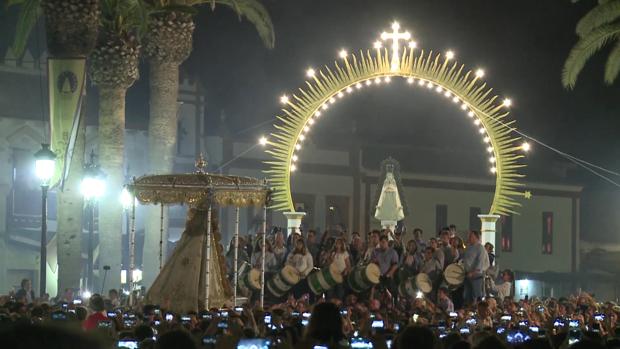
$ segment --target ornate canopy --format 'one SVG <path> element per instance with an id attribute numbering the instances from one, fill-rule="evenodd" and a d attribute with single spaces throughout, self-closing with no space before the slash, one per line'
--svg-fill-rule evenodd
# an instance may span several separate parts
<path id="1" fill-rule="evenodd" d="M 161 175 L 149 175 L 134 179 L 132 183 L 126 186 L 128 190 L 141 204 L 187 204 L 191 206 L 196 206 L 206 202 L 221 206 L 232 206 L 239 207 L 268 205 L 270 197 L 270 190 L 265 180 L 248 177 L 205 173 L 202 169 L 206 166 L 202 158 L 197 161 L 198 170 L 194 173 Z"/>

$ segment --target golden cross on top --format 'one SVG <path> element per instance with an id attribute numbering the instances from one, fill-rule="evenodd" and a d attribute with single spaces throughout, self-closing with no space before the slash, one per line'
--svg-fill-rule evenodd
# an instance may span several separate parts
<path id="1" fill-rule="evenodd" d="M 391 70 L 395 71 L 399 69 L 400 63 L 399 46 L 400 48 L 399 40 L 408 40 L 411 38 L 411 34 L 407 31 L 403 32 L 399 32 L 400 26 L 399 22 L 393 22 L 391 27 L 393 31 L 390 33 L 384 31 L 381 35 L 381 40 L 385 41 L 390 40 L 392 41 Z M 409 42 L 410 47 L 412 47 L 416 44 L 413 42 Z"/>

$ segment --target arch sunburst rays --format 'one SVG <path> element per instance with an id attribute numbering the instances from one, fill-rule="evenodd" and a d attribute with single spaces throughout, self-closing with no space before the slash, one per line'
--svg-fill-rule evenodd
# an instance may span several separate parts
<path id="1" fill-rule="evenodd" d="M 273 158 L 265 162 L 268 167 L 265 171 L 274 190 L 272 208 L 278 210 L 287 210 L 294 211 L 290 182 L 291 172 L 295 170 L 298 153 L 305 135 L 323 112 L 334 100 L 376 81 L 383 81 L 387 78 L 402 77 L 410 81 L 414 79 L 436 89 L 460 104 L 463 109 L 481 126 L 480 131 L 488 145 L 487 149 L 492 155 L 493 166 L 492 171 L 496 176 L 496 189 L 488 214 L 514 215 L 520 204 L 515 198 L 525 196 L 520 190 L 523 175 L 519 173 L 519 169 L 525 166 L 520 160 L 524 156 L 518 151 L 522 148 L 516 144 L 520 137 L 513 136 L 514 120 L 507 121 L 508 112 L 491 89 L 480 79 L 483 74 L 474 73 L 452 59 L 452 55 L 446 56 L 437 53 L 420 51 L 418 54 L 413 44 L 402 52 L 396 66 L 387 48 L 380 48 L 373 50 L 361 51 L 356 54 L 341 54 L 341 61 L 319 70 L 312 70 L 304 88 L 300 88 L 297 93 L 282 100 L 285 105 L 282 115 L 277 116 L 278 120 L 274 126 L 276 130 L 270 139 L 268 152 Z"/>

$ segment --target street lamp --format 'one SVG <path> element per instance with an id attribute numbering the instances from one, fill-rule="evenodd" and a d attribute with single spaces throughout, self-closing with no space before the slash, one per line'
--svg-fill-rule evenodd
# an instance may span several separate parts
<path id="1" fill-rule="evenodd" d="M 50 144 L 42 144 L 42 148 L 34 154 L 35 160 L 35 172 L 37 177 L 39 178 L 42 192 L 42 204 L 41 231 L 40 254 L 40 297 L 44 297 L 46 289 L 47 245 L 47 197 L 50 181 L 54 175 L 56 154 L 50 150 Z"/>
<path id="2" fill-rule="evenodd" d="M 87 272 L 87 279 L 86 286 L 88 290 L 92 290 L 94 285 L 93 280 L 93 254 L 94 250 L 93 245 L 95 218 L 95 212 L 97 201 L 104 193 L 105 189 L 105 175 L 96 163 L 94 151 L 91 151 L 89 162 L 84 167 L 84 176 L 82 180 L 80 188 L 83 195 L 87 202 L 87 210 L 90 216 L 89 221 L 88 251 Z"/>

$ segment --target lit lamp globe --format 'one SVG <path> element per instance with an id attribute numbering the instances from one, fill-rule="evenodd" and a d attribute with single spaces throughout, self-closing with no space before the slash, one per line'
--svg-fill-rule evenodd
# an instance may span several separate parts
<path id="1" fill-rule="evenodd" d="M 41 186 L 49 186 L 51 178 L 53 177 L 55 169 L 56 154 L 50 150 L 50 144 L 42 144 L 42 148 L 34 154 L 35 160 L 35 172 L 37 177 L 41 182 Z"/>
<path id="2" fill-rule="evenodd" d="M 124 209 L 127 210 L 131 208 L 134 201 L 134 199 L 132 195 L 127 189 L 128 188 L 123 188 L 120 198 L 120 202 Z"/>
<path id="3" fill-rule="evenodd" d="M 103 173 L 95 166 L 86 169 L 85 177 L 83 179 L 81 183 L 81 190 L 82 194 L 86 200 L 96 200 L 100 198 L 104 194 L 105 190 L 105 181 Z"/>

